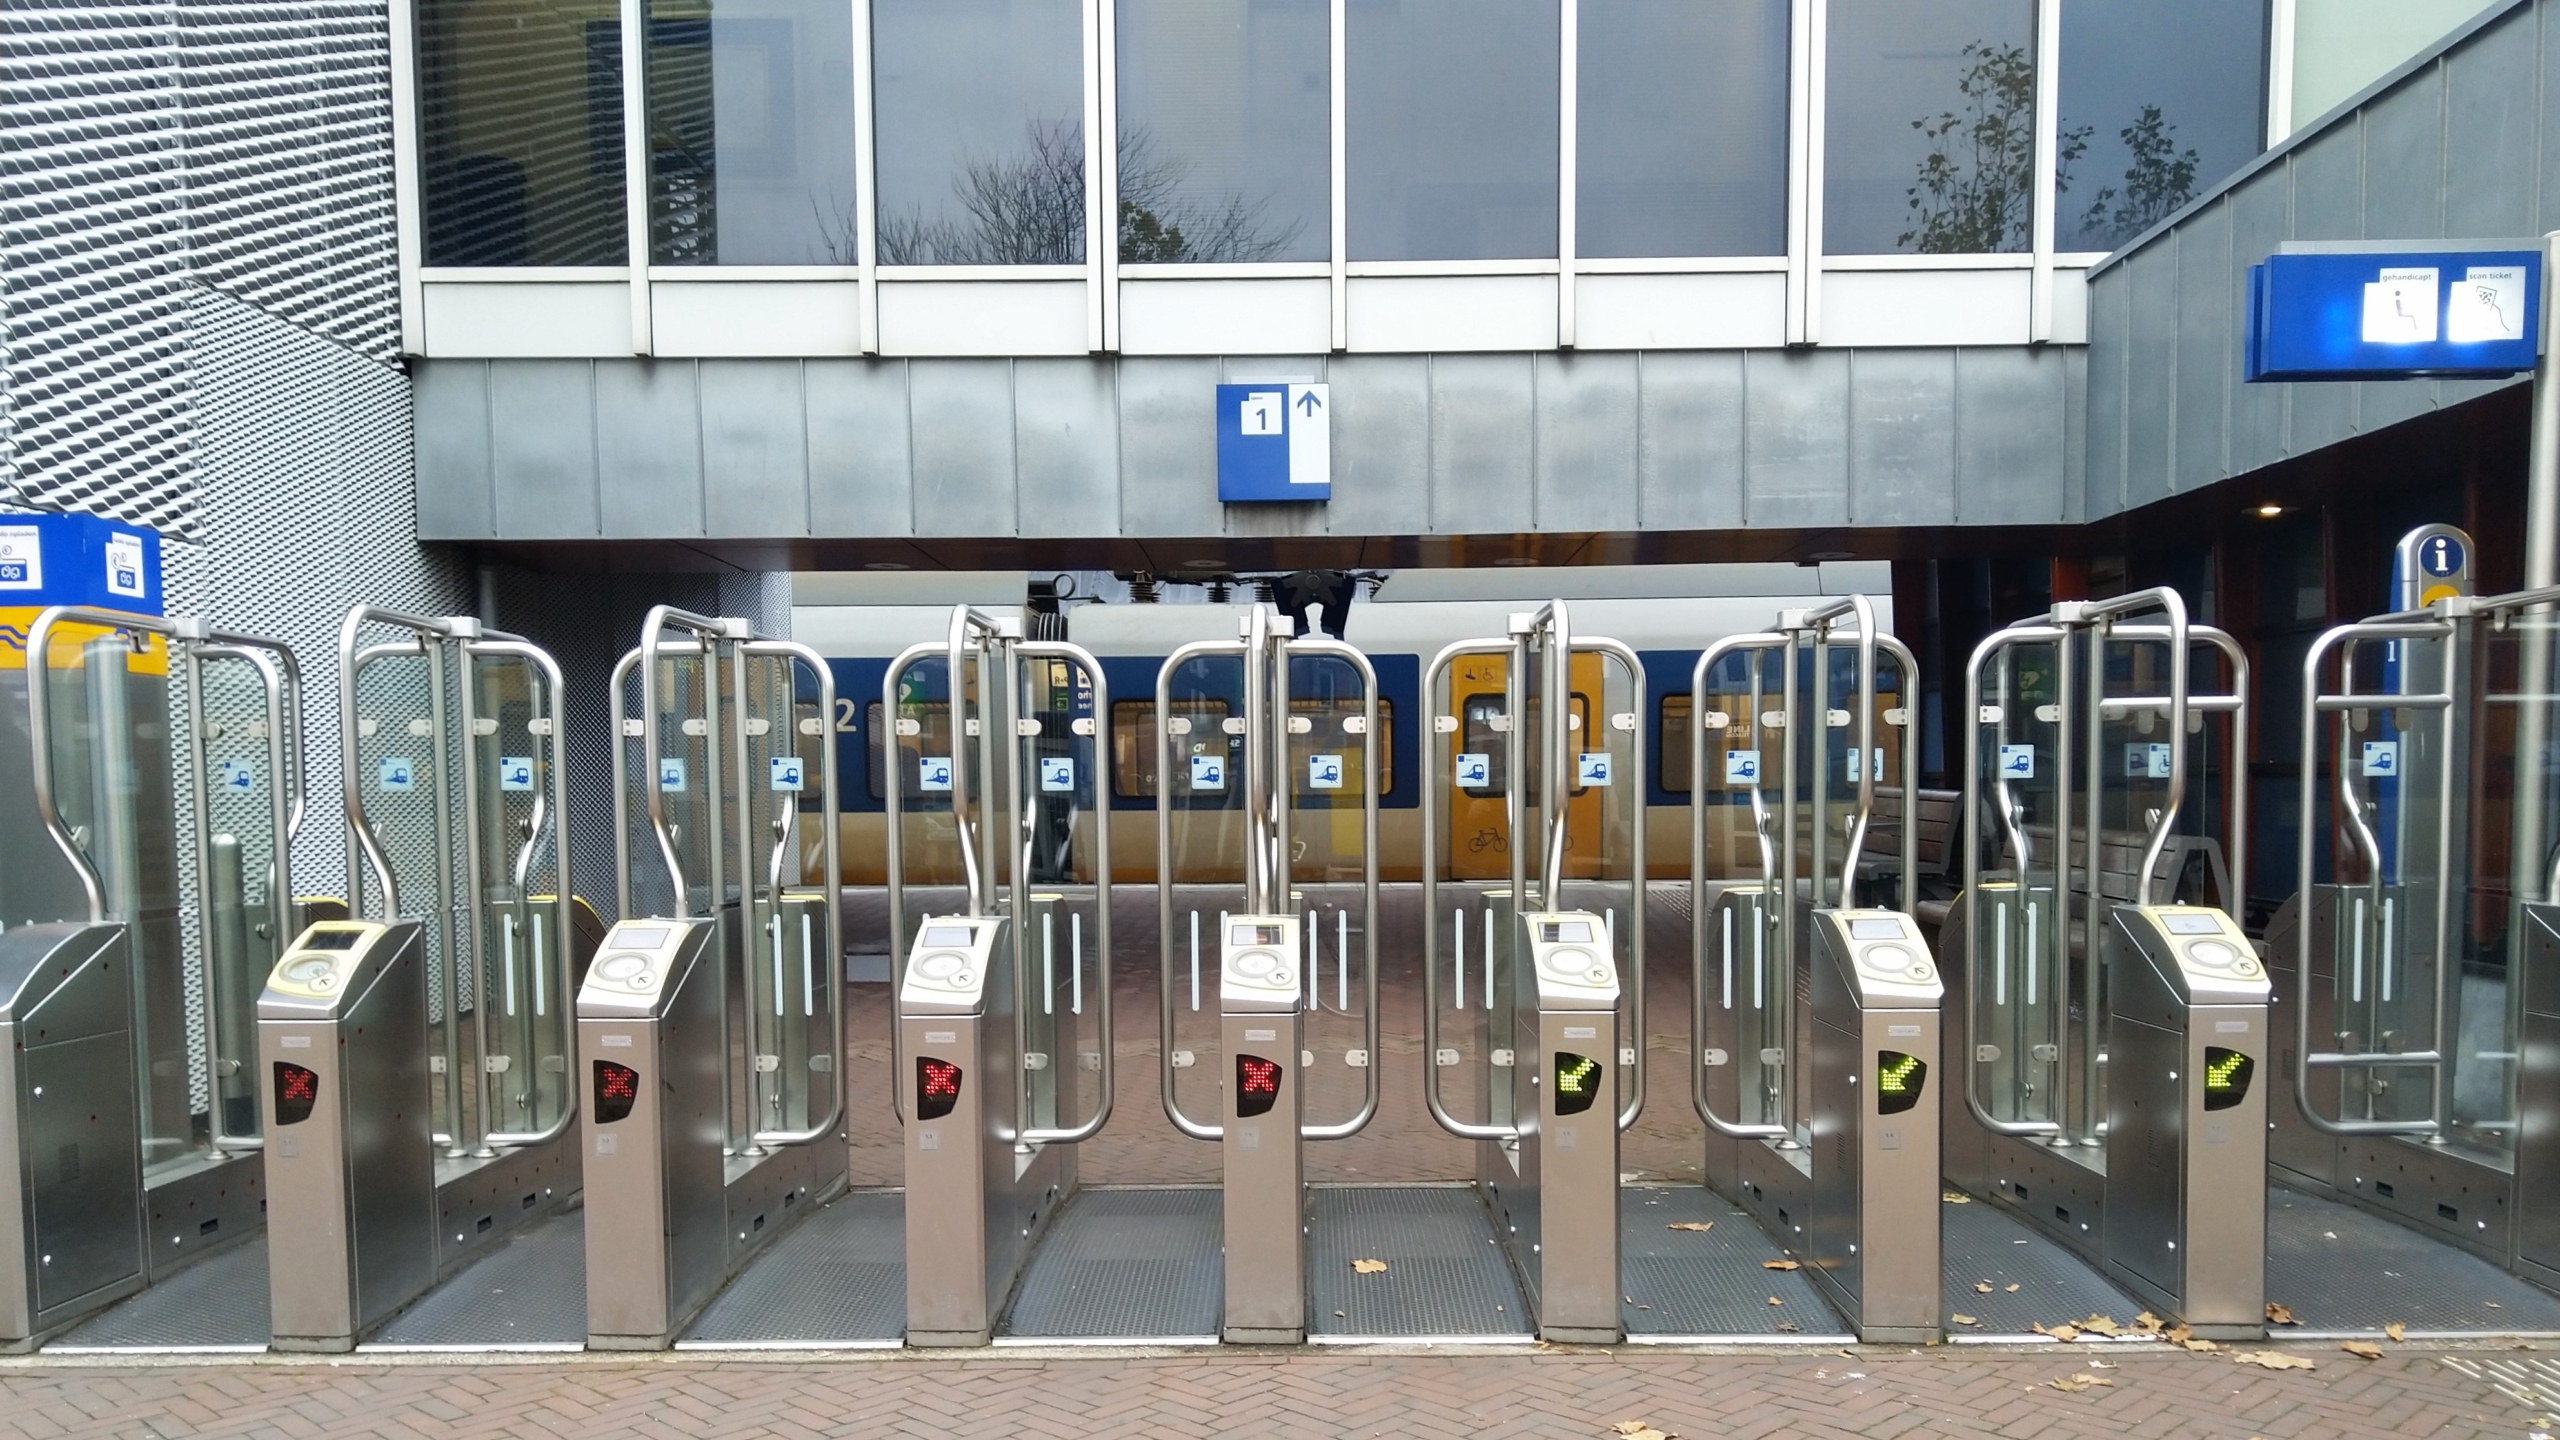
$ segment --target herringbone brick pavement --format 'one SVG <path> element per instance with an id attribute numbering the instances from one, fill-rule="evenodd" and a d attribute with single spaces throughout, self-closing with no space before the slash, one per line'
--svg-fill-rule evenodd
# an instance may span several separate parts
<path id="1" fill-rule="evenodd" d="M 2507 1352 L 2430 1353 L 2396 1350 L 2375 1362 L 2312 1346 L 2291 1347 L 2318 1367 L 2274 1373 L 2215 1356 L 2084 1345 L 2067 1351 L 1724 1354 L 1630 1351 L 1452 1355 L 1367 1353 L 902 1356 L 831 1362 L 610 1357 L 540 1362 L 166 1364 L 107 1369 L 12 1361 L 0 1368 L 0 1435 L 36 1437 L 454 1437 L 746 1437 L 909 1436 L 933 1440 L 979 1437 L 1391 1437 L 1395 1440 L 1614 1440 L 1614 1423 L 1640 1420 L 1690 1440 L 1996 1438 L 2003 1440 L 2189 1440 L 2525 1437 L 2549 1428 L 2551 1372 Z M 2050 1382 L 2076 1374 L 2108 1382 L 2066 1394 Z"/>

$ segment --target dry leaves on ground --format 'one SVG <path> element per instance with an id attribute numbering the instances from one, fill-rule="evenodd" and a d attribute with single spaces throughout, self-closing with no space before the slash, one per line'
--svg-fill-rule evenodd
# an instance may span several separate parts
<path id="1" fill-rule="evenodd" d="M 2255 1350 L 2234 1353 L 2235 1363 L 2250 1365 L 2271 1370 L 2315 1370 L 2317 1364 L 2306 1357 L 2277 1351 Z"/>
<path id="2" fill-rule="evenodd" d="M 2083 1372 L 2068 1377 L 2058 1378 L 2049 1382 L 2051 1387 L 2069 1393 L 2078 1393 L 2096 1387 L 2114 1387 L 2114 1379 Z"/>
<path id="3" fill-rule="evenodd" d="M 1714 1222 L 1681 1221 L 1667 1223 L 1666 1230 L 1702 1233 L 1712 1230 Z"/>
<path id="4" fill-rule="evenodd" d="M 1993 1293 L 1994 1288 L 1991 1282 L 1985 1280 L 1977 1282 L 1975 1289 L 1977 1293 L 1986 1294 Z"/>
<path id="5" fill-rule="evenodd" d="M 2031 1330 L 2035 1333 L 2046 1335 L 2062 1343 L 2070 1343 L 2076 1340 L 2080 1332 L 2079 1327 L 2071 1324 L 2064 1324 L 2048 1328 L 2039 1322 L 2031 1322 Z"/>
<path id="6" fill-rule="evenodd" d="M 1796 1333 L 1800 1330 L 1796 1323 L 1789 1321 L 1780 1321 L 1775 1327 L 1777 1331 L 1784 1333 Z"/>
<path id="7" fill-rule="evenodd" d="M 2122 1328 L 2108 1316 L 2094 1313 L 2077 1323 L 2080 1330 L 2101 1335 L 2110 1338 L 2118 1337 L 2123 1333 Z"/>
<path id="8" fill-rule="evenodd" d="M 1977 1317 L 1959 1312 L 1950 1313 L 1949 1319 L 1952 1323 L 1964 1326 L 1979 1326 L 1981 1322 Z"/>
<path id="9" fill-rule="evenodd" d="M 2267 1302 L 2265 1307 L 2266 1319 L 2271 1325 L 2295 1325 L 2299 1323 L 2288 1306 L 2278 1302 Z"/>
<path id="10" fill-rule="evenodd" d="M 2397 1321 L 2384 1326 L 2384 1332 L 2389 1339 L 2396 1343 L 2405 1341 L 2405 1326 Z"/>
<path id="11" fill-rule="evenodd" d="M 1774 1307 L 1780 1306 L 1784 1303 L 1780 1297 L 1772 1295 L 1767 1298 L 1767 1305 Z"/>
<path id="12" fill-rule="evenodd" d="M 1386 1260 L 1373 1258 L 1359 1258 L 1351 1261 L 1352 1269 L 1359 1274 L 1374 1274 L 1385 1273 L 1389 1268 Z"/>
<path id="13" fill-rule="evenodd" d="M 1610 1427 L 1611 1433 L 1627 1440 L 1676 1440 L 1676 1436 L 1655 1427 L 1647 1420 L 1618 1421 Z"/>
<path id="14" fill-rule="evenodd" d="M 1781 1271 L 1794 1271 L 1800 1268 L 1800 1262 L 1792 1259 L 1773 1259 L 1762 1262 L 1764 1270 Z"/>
<path id="15" fill-rule="evenodd" d="M 2383 1352 L 2380 1346 L 2371 1342 L 2357 1341 L 2342 1342 L 2339 1348 L 2346 1352 L 2368 1360 L 2379 1360 L 2382 1356 Z"/>
<path id="16" fill-rule="evenodd" d="M 1942 1195 L 1942 1202 L 1949 1204 L 1966 1204 L 1971 1203 L 1971 1196 L 1959 1191 L 1944 1191 Z"/>

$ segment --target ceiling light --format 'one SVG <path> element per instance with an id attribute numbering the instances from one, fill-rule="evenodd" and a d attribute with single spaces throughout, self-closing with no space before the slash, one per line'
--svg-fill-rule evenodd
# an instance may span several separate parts
<path id="1" fill-rule="evenodd" d="M 2269 502 L 2255 506 L 2255 514 L 2261 518 L 2276 518 L 2285 513 L 2286 507 L 2279 503 Z"/>

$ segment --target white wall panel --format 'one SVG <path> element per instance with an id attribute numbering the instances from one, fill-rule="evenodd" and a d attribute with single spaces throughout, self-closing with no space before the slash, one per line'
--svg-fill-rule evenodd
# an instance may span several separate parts
<path id="1" fill-rule="evenodd" d="M 2087 344 L 2089 335 L 2089 297 L 2087 270 L 2057 268 L 2053 274 L 2052 342 L 2066 344 Z"/>
<path id="2" fill-rule="evenodd" d="M 1694 349 L 1780 346 L 1785 342 L 1786 275 L 1778 272 L 1664 275 L 1583 275 L 1576 281 L 1577 345 L 1583 349 Z"/>
<path id="3" fill-rule="evenodd" d="M 1196 355 L 1268 353 L 1321 353 L 1331 349 L 1330 281 L 1320 278 L 1255 280 L 1130 280 L 1120 284 L 1120 349 L 1127 354 Z"/>
<path id="4" fill-rule="evenodd" d="M 673 357 L 787 357 L 852 355 L 860 353 L 858 282 L 849 279 L 790 281 L 657 281 L 652 284 L 654 349 L 658 355 Z"/>
<path id="5" fill-rule="evenodd" d="M 1825 272 L 1823 276 L 1821 344 L 1832 347 L 2023 345 L 2029 342 L 2031 271 L 2020 269 L 1993 271 L 1895 270 Z"/>
<path id="6" fill-rule="evenodd" d="M 1357 352 L 1437 352 L 1553 350 L 1557 343 L 1556 277 L 1531 276 L 1357 277 L 1348 280 L 1348 349 Z"/>
<path id="7" fill-rule="evenodd" d="M 1087 354 L 1089 338 L 1085 280 L 999 281 L 884 281 L 878 286 L 882 354 L 921 356 L 1031 356 Z"/>
<path id="8" fill-rule="evenodd" d="M 426 354 L 435 357 L 470 358 L 587 358 L 631 355 L 631 288 L 619 279 L 576 282 L 430 282 L 424 286 Z"/>

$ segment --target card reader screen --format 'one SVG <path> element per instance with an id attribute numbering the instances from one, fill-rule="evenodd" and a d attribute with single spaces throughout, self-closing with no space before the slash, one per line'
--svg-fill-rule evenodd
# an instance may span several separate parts
<path id="1" fill-rule="evenodd" d="M 926 947 L 968 947 L 974 943 L 974 927 L 962 925 L 927 926 L 920 938 L 920 944 Z"/>
<path id="2" fill-rule="evenodd" d="M 328 929 L 308 931 L 297 948 L 304 950 L 349 950 L 355 948 L 368 932 L 358 929 Z"/>
<path id="3" fill-rule="evenodd" d="M 669 931 L 664 927 L 623 927 L 616 930 L 611 938 L 611 943 L 618 948 L 645 949 L 655 949 L 664 945 Z"/>
<path id="4" fill-rule="evenodd" d="M 1902 938 L 1905 932 L 1901 922 L 1893 919 L 1861 919 L 1849 921 L 1850 937 L 1859 940 L 1877 940 Z"/>
<path id="5" fill-rule="evenodd" d="M 1237 923 L 1230 927 L 1230 944 L 1237 946 L 1277 946 L 1285 943 L 1285 930 L 1283 926 L 1276 924 Z"/>
<path id="6" fill-rule="evenodd" d="M 1589 921 L 1577 919 L 1539 923 L 1540 943 L 1594 943 L 1596 939 Z"/>
<path id="7" fill-rule="evenodd" d="M 308 1119 L 316 1105 L 318 1076 L 313 1069 L 288 1062 L 275 1062 L 274 1067 L 276 1122 L 280 1125 L 298 1124 Z"/>
<path id="8" fill-rule="evenodd" d="M 2168 933 L 2176 935 L 2205 935 L 2220 934 L 2223 929 L 2220 917 L 2212 914 L 2172 913 L 2161 916 L 2161 923 Z"/>

